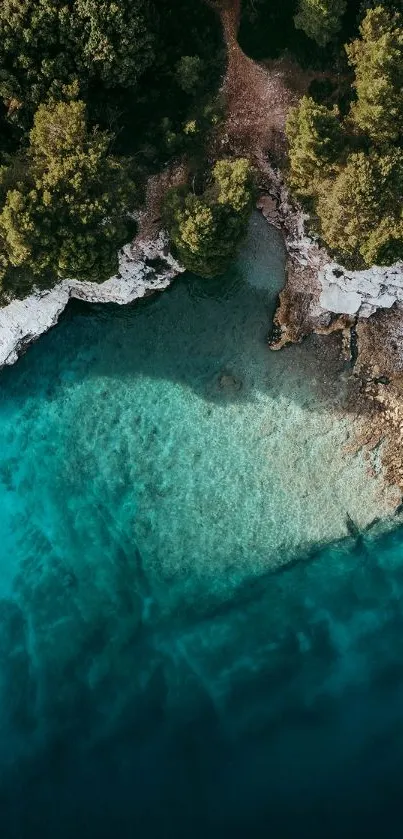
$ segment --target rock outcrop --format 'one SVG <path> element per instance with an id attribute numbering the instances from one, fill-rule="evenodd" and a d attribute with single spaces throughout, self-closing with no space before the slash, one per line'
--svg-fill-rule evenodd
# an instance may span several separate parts
<path id="1" fill-rule="evenodd" d="M 387 267 L 374 266 L 365 270 L 355 271 L 350 271 L 335 263 L 326 264 L 319 273 L 319 279 L 322 289 L 319 301 L 321 308 L 330 312 L 339 314 L 356 315 L 360 318 L 368 318 L 379 309 L 390 309 L 395 303 L 403 304 L 403 262 Z"/>
<path id="2" fill-rule="evenodd" d="M 272 349 L 279 349 L 288 343 L 298 342 L 312 332 L 321 333 L 349 327 L 359 318 L 367 319 L 378 310 L 389 309 L 396 304 L 403 309 L 403 262 L 390 266 L 376 266 L 363 270 L 353 271 L 329 260 L 329 255 L 316 239 L 306 234 L 305 229 L 307 218 L 299 206 L 292 201 L 279 173 L 267 167 L 268 193 L 260 197 L 257 205 L 269 223 L 273 224 L 283 231 L 288 255 L 285 286 L 281 293 L 269 343 Z"/>
<path id="3" fill-rule="evenodd" d="M 341 354 L 349 360 L 349 407 L 356 419 L 357 433 L 352 448 L 364 447 L 368 450 L 378 448 L 386 480 L 403 489 L 403 262 L 388 267 L 374 266 L 365 270 L 353 271 L 329 260 L 329 256 L 316 240 L 305 234 L 306 218 L 300 209 L 293 204 L 279 175 L 269 179 L 269 194 L 259 199 L 258 206 L 268 221 L 283 230 L 288 255 L 285 285 L 279 296 L 279 301 L 269 342 L 271 348 L 277 350 L 290 343 L 298 342 L 312 333 L 325 334 L 339 330 L 344 338 L 340 343 Z"/>
<path id="4" fill-rule="evenodd" d="M 119 270 L 117 274 L 104 282 L 100 283 L 66 280 L 47 291 L 35 291 L 27 297 L 21 300 L 16 299 L 0 309 L 0 367 L 14 363 L 27 346 L 57 323 L 58 319 L 70 299 L 74 298 L 93 303 L 104 303 L 127 304 L 152 293 L 166 288 L 176 276 L 184 270 L 170 254 L 167 238 L 164 233 L 159 233 L 155 238 L 126 245 L 119 254 Z"/>

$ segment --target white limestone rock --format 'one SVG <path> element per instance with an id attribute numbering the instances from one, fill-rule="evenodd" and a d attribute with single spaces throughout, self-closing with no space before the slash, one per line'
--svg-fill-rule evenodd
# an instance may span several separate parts
<path id="1" fill-rule="evenodd" d="M 366 318 L 370 316 L 378 309 L 391 308 L 394 304 L 403 302 L 403 263 L 398 263 L 392 266 L 376 266 L 360 271 L 351 271 L 335 263 L 327 263 L 319 273 L 322 290 L 319 301 L 322 308 L 336 314 L 358 315 L 359 317 Z"/>
<path id="2" fill-rule="evenodd" d="M 119 254 L 119 269 L 118 274 L 102 283 L 84 282 L 73 280 L 65 280 L 49 291 L 35 291 L 24 300 L 14 300 L 0 310 L 0 368 L 15 363 L 24 348 L 57 323 L 70 298 L 74 298 L 93 303 L 103 303 L 128 304 L 152 292 L 165 289 L 177 275 L 185 270 L 176 261 L 169 252 L 167 237 L 161 232 L 155 239 L 126 245 Z"/>
<path id="3" fill-rule="evenodd" d="M 348 291 L 331 282 L 323 291 L 320 298 L 320 305 L 326 310 L 335 313 L 342 313 L 350 315 L 357 314 L 362 303 L 362 297 L 355 291 Z"/>

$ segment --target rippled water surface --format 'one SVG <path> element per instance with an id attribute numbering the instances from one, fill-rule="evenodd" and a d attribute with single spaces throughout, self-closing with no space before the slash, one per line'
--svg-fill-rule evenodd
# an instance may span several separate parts
<path id="1" fill-rule="evenodd" d="M 384 490 L 376 461 L 347 453 L 354 422 L 341 412 L 348 374 L 332 357 L 333 342 L 317 339 L 275 354 L 267 350 L 266 337 L 276 296 L 284 280 L 284 255 L 279 237 L 256 215 L 242 259 L 225 280 L 210 283 L 186 276 L 158 298 L 127 309 L 72 306 L 60 324 L 0 378 L 0 835 L 7 837 L 94 837 L 113 836 L 167 837 L 215 835 L 297 837 L 395 835 L 392 818 L 400 798 L 402 758 L 402 655 L 403 537 L 400 530 L 348 538 L 348 515 L 361 530 L 394 509 L 397 494 Z"/>

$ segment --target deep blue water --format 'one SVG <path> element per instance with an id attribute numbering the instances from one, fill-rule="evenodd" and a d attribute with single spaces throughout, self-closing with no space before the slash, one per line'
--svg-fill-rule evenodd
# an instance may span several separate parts
<path id="1" fill-rule="evenodd" d="M 341 366 L 329 380 L 325 362 L 326 342 L 317 340 L 278 354 L 269 353 L 264 339 L 284 268 L 280 241 L 271 241 L 270 260 L 263 226 L 257 230 L 264 249 L 250 248 L 235 272 L 219 285 L 186 277 L 155 300 L 127 309 L 72 306 L 60 324 L 0 378 L 0 835 L 4 839 L 107 837 L 291 837 L 400 837 L 403 770 L 403 528 L 370 524 L 391 507 L 374 462 L 369 476 L 365 459 L 344 452 L 354 426 L 341 412 L 347 372 Z M 347 512 L 362 528 L 362 536 L 348 537 Z"/>
<path id="2" fill-rule="evenodd" d="M 20 760 L 6 779 L 1 805 L 4 836 L 113 836 L 175 837 L 180 836 L 265 836 L 270 832 L 283 837 L 400 836 L 403 757 L 403 632 L 402 595 L 403 589 L 402 530 L 381 538 L 326 549 L 302 567 L 300 563 L 243 588 L 233 602 L 195 622 L 164 631 L 165 645 L 186 650 L 177 670 L 176 690 L 183 695 L 178 709 L 168 665 L 158 661 L 143 691 L 94 745 L 87 742 L 94 707 L 78 706 L 72 732 L 55 739 L 44 753 L 25 763 Z M 147 636 L 133 643 L 133 667 L 147 652 Z M 102 704 L 102 695 L 91 699 Z"/>

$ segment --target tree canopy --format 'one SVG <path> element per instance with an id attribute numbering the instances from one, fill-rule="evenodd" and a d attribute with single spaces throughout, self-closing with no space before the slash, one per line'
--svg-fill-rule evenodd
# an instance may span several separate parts
<path id="1" fill-rule="evenodd" d="M 346 46 L 348 59 L 355 72 L 355 98 L 345 110 L 343 119 L 334 107 L 330 109 L 305 96 L 296 108 L 291 110 L 287 124 L 287 135 L 289 142 L 289 184 L 303 200 L 310 200 L 309 209 L 314 211 L 318 228 L 327 246 L 336 252 L 341 259 L 348 260 L 357 266 L 375 263 L 389 263 L 403 257 L 403 222 L 401 197 L 403 189 L 403 18 L 393 10 L 378 6 L 367 11 L 360 25 L 360 37 Z"/>
<path id="2" fill-rule="evenodd" d="M 153 62 L 155 37 L 148 20 L 150 11 L 149 0 L 48 0 L 5 0 L 0 6 L 0 95 L 14 112 L 23 106 L 31 112 L 50 95 L 58 95 L 63 86 L 78 80 L 82 94 L 86 90 L 92 78 L 110 88 L 118 85 L 134 87 L 140 77 Z"/>
<path id="3" fill-rule="evenodd" d="M 318 202 L 318 212 L 323 236 L 328 245 L 343 258 L 362 259 L 366 265 L 390 263 L 403 258 L 403 208 L 401 202 L 401 197 L 403 190 L 403 150 L 394 149 L 383 153 L 371 152 L 367 154 L 363 152 L 354 153 L 349 156 L 345 166 L 341 167 L 335 179 L 323 182 Z"/>
<path id="4" fill-rule="evenodd" d="M 314 196 L 317 190 L 318 179 L 322 179 L 325 174 L 329 175 L 340 154 L 343 144 L 343 132 L 337 109 L 329 110 L 326 106 L 318 104 L 310 97 L 304 96 L 297 107 L 290 110 L 286 126 L 286 132 L 290 147 L 289 155 L 290 169 L 290 184 L 300 196 Z"/>
<path id="5" fill-rule="evenodd" d="M 198 196 L 187 190 L 174 190 L 168 195 L 165 206 L 165 220 L 173 244 L 179 259 L 188 270 L 206 277 L 211 277 L 223 274 L 235 255 L 238 246 L 244 235 L 253 200 L 253 180 L 251 167 L 248 160 L 241 158 L 233 160 L 220 160 L 214 165 L 211 181 L 202 195 Z"/>
<path id="6" fill-rule="evenodd" d="M 319 46 L 324 47 L 330 42 L 339 31 L 341 27 L 341 20 L 347 6 L 346 0 L 299 0 L 298 10 L 294 18 L 295 26 L 304 31 L 307 36 L 317 42 Z"/>
<path id="7" fill-rule="evenodd" d="M 355 72 L 355 86 L 358 100 L 352 106 L 351 117 L 358 128 L 366 132 L 374 143 L 380 143 L 397 140 L 403 136 L 403 19 L 401 15 L 393 13 L 380 6 L 368 11 L 360 27 L 361 37 L 346 47 L 348 58 Z"/>
<path id="8" fill-rule="evenodd" d="M 81 101 L 69 101 L 40 106 L 36 113 L 28 150 L 20 160 L 19 172 L 12 171 L 0 217 L 0 236 L 3 273 L 6 277 L 13 267 L 31 272 L 39 284 L 50 284 L 60 277 L 101 280 L 114 273 L 117 267 L 117 249 L 128 239 L 130 232 L 128 213 L 134 202 L 134 187 L 127 166 L 109 153 L 110 139 L 107 134 L 88 129 L 85 104 Z M 7 169 L 2 175 L 7 188 Z"/>
<path id="9" fill-rule="evenodd" d="M 83 56 L 86 67 L 90 76 L 99 77 L 108 88 L 118 85 L 126 87 L 135 85 L 139 78 L 153 62 L 155 57 L 154 51 L 156 38 L 150 26 L 150 5 L 148 0 L 75 0 L 76 25 L 82 31 Z"/>
<path id="10" fill-rule="evenodd" d="M 81 75 L 81 55 L 73 49 L 76 38 L 74 19 L 70 2 L 60 3 L 49 0 L 5 0 L 0 5 L 0 95 L 11 113 L 15 114 L 22 107 L 27 107 L 32 111 L 49 93 L 58 91 L 63 84 L 68 84 Z"/>

